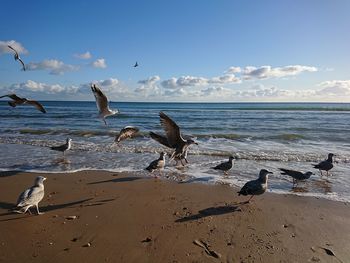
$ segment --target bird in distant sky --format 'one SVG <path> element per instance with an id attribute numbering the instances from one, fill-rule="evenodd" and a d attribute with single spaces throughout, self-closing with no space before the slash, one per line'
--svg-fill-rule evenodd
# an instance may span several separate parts
<path id="1" fill-rule="evenodd" d="M 29 100 L 25 98 L 21 98 L 19 97 L 15 94 L 9 94 L 1 96 L 0 97 L 0 98 L 7 97 L 8 97 L 12 99 L 12 101 L 9 101 L 8 104 L 12 107 L 16 107 L 17 105 L 28 104 L 35 106 L 37 109 L 43 113 L 46 113 L 46 111 L 42 105 L 38 102 L 34 100 Z"/>
<path id="2" fill-rule="evenodd" d="M 14 58 L 17 62 L 17 60 L 22 64 L 22 68 L 24 72 L 26 70 L 25 65 L 21 58 L 20 58 L 18 53 L 14 48 L 9 45 L 8 46 L 9 48 L 15 52 L 14 57 Z"/>
<path id="3" fill-rule="evenodd" d="M 102 92 L 100 88 L 98 88 L 94 83 L 91 87 L 91 89 L 95 97 L 97 107 L 99 111 L 99 117 L 102 118 L 106 126 L 107 124 L 107 123 L 105 119 L 106 117 L 114 115 L 120 112 L 118 111 L 120 110 L 111 110 L 109 107 L 108 99 L 107 99 L 106 95 Z"/>
<path id="4" fill-rule="evenodd" d="M 133 67 L 135 67 L 135 68 L 139 66 L 137 60 Z"/>

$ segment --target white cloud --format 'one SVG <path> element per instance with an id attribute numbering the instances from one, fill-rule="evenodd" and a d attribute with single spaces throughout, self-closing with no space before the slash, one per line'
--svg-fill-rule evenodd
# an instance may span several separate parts
<path id="1" fill-rule="evenodd" d="M 245 80 L 256 79 L 278 78 L 297 75 L 303 72 L 316 72 L 318 69 L 315 67 L 306 66 L 298 65 L 291 65 L 289 66 L 272 68 L 271 66 L 263 66 L 258 68 L 253 66 L 249 66 L 245 67 L 242 71 L 242 75 Z"/>
<path id="2" fill-rule="evenodd" d="M 350 94 L 350 80 L 333 80 L 331 81 L 326 81 L 319 84 L 317 85 L 320 87 L 322 87 L 322 89 L 317 91 L 316 93 L 317 95 L 330 96 L 340 96 L 338 97 L 345 96 L 349 96 Z"/>
<path id="3" fill-rule="evenodd" d="M 158 76 L 152 76 L 147 79 L 138 81 L 138 84 L 141 84 L 140 87 L 136 88 L 135 91 L 137 93 L 147 97 L 161 95 L 161 90 L 157 83 L 160 79 L 160 77 Z"/>
<path id="4" fill-rule="evenodd" d="M 269 97 L 267 98 L 282 97 L 286 97 L 295 95 L 290 91 L 288 90 L 279 89 L 273 86 L 271 87 L 266 87 L 262 85 L 257 85 L 250 89 L 246 90 L 236 91 L 234 95 L 239 97 L 254 98 L 264 98 Z"/>
<path id="5" fill-rule="evenodd" d="M 5 90 L 10 93 L 30 94 L 37 93 L 51 94 L 64 93 L 68 93 L 72 94 L 77 92 L 78 88 L 78 87 L 73 86 L 69 86 L 65 87 L 61 85 L 57 84 L 48 84 L 37 82 L 31 80 L 27 80 L 27 81 L 22 83 L 16 84 L 14 84 L 8 87 L 5 87 Z"/>
<path id="6" fill-rule="evenodd" d="M 28 52 L 22 45 L 21 43 L 14 41 L 16 40 L 11 40 L 9 41 L 0 41 L 0 56 L 1 54 L 12 53 L 10 54 L 15 53 L 7 46 L 9 45 L 13 47 L 19 54 L 27 54 Z"/>
<path id="7" fill-rule="evenodd" d="M 107 66 L 104 58 L 100 58 L 95 61 L 93 62 L 92 63 L 91 65 L 96 68 L 106 68 Z"/>
<path id="8" fill-rule="evenodd" d="M 51 73 L 49 74 L 57 75 L 61 75 L 67 72 L 75 71 L 79 69 L 79 67 L 73 65 L 65 64 L 61 61 L 53 59 L 47 59 L 49 60 L 44 60 L 40 62 L 31 62 L 26 65 L 26 69 L 29 70 L 47 70 Z"/>
<path id="9" fill-rule="evenodd" d="M 240 73 L 241 72 L 241 68 L 239 67 L 235 67 L 233 66 L 229 68 L 225 73 L 230 74 Z"/>
<path id="10" fill-rule="evenodd" d="M 210 79 L 202 77 L 186 76 L 184 76 L 177 78 L 174 77 L 167 80 L 162 81 L 161 84 L 164 88 L 171 89 L 177 89 L 183 87 L 191 87 L 202 86 L 206 86 L 210 84 L 228 84 L 239 83 L 240 79 L 236 77 L 232 74 L 228 74 L 226 75 L 210 78 Z"/>
<path id="11" fill-rule="evenodd" d="M 80 54 L 74 54 L 74 57 L 80 59 L 90 59 L 92 56 L 90 52 L 88 50 L 87 52 Z"/>

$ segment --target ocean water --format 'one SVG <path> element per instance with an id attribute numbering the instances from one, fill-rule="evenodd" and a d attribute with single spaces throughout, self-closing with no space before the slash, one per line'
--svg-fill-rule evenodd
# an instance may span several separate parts
<path id="1" fill-rule="evenodd" d="M 269 191 L 273 192 L 315 196 L 336 200 L 350 201 L 350 104 L 312 103 L 111 103 L 110 108 L 120 110 L 120 114 L 107 118 L 108 127 L 98 118 L 95 102 L 60 102 L 46 101 L 42 102 L 48 113 L 43 114 L 31 107 L 24 106 L 11 109 L 5 101 L 0 101 L 0 170 L 14 170 L 44 172 L 70 172 L 87 169 L 99 169 L 111 171 L 138 171 L 145 175 L 149 175 L 144 169 L 152 160 L 157 159 L 159 151 L 168 150 L 147 136 L 150 131 L 162 132 L 159 120 L 159 111 L 163 111 L 181 126 L 183 134 L 193 137 L 200 144 L 191 146 L 188 158 L 190 164 L 185 167 L 177 167 L 171 162 L 161 175 L 180 181 L 191 182 L 220 183 L 241 186 L 247 181 L 256 178 L 260 169 L 264 168 L 275 172 L 269 179 Z M 292 187 L 291 179 L 279 173 L 278 167 L 306 171 L 311 171 L 315 173 L 308 181 L 298 183 L 297 187 Z M 335 166 L 330 177 L 320 177 L 318 171 L 312 168 L 312 164 L 324 160 L 329 152 L 336 154 Z M 123 141 L 120 145 L 112 144 L 116 135 L 126 124 L 140 127 L 140 135 L 134 139 Z M 232 154 L 238 158 L 228 176 L 209 168 L 225 160 Z M 61 153 L 50 150 L 49 146 L 62 144 L 68 136 L 73 140 L 72 148 L 63 159 Z"/>

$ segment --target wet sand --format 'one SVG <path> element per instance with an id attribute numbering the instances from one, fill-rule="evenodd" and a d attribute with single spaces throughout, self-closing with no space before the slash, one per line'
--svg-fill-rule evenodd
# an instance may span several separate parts
<path id="1" fill-rule="evenodd" d="M 0 172 L 0 262 L 186 262 L 350 262 L 350 204 L 314 198 L 288 195 L 267 194 L 254 198 L 251 204 L 242 204 L 248 197 L 238 197 L 234 188 L 223 185 L 208 185 L 197 183 L 182 183 L 139 176 L 135 173 L 111 173 L 99 171 L 84 171 L 70 174 L 44 174 L 48 179 L 45 183 L 46 196 L 39 206 L 44 215 L 15 214 L 8 211 L 15 203 L 20 192 L 32 184 L 34 179 L 38 174 L 32 173 Z M 201 247 L 193 243 L 195 239 L 208 244 L 210 255 Z"/>

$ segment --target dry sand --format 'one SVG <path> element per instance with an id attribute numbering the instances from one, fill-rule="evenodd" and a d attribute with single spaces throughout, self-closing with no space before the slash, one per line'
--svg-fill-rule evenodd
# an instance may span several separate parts
<path id="1" fill-rule="evenodd" d="M 32 184 L 37 173 L 0 173 L 0 262 L 153 262 L 339 262 L 350 262 L 350 204 L 346 203 L 289 195 L 264 194 L 258 197 L 250 204 L 238 204 L 248 198 L 236 196 L 236 189 L 222 185 L 208 185 L 192 183 L 178 183 L 171 181 L 140 177 L 136 174 L 119 174 L 97 171 L 85 171 L 71 174 L 46 174 L 46 195 L 39 208 L 46 214 L 40 216 L 15 214 L 7 212 L 15 203 L 19 193 Z M 208 255 L 203 248 L 194 244 L 193 240 L 200 240 L 208 244 L 210 250 L 218 253 L 219 258 Z M 327 255 L 332 252 L 336 255 Z"/>

